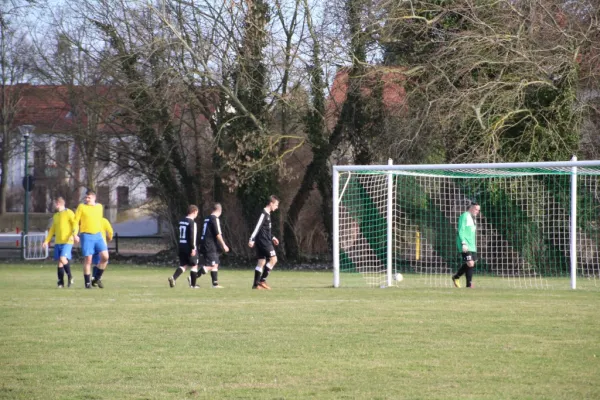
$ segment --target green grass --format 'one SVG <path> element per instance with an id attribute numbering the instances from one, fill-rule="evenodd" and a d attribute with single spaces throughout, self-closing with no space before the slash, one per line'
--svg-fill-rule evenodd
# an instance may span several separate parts
<path id="1" fill-rule="evenodd" d="M 421 288 L 407 287 L 384 289 L 352 288 L 330 289 L 331 273 L 274 271 L 269 279 L 273 291 L 250 291 L 251 270 L 221 270 L 220 279 L 226 290 L 207 290 L 208 278 L 203 276 L 200 290 L 187 289 L 184 276 L 174 290 L 166 284 L 172 269 L 111 266 L 105 275 L 105 290 L 83 290 L 81 268 L 77 267 L 75 288 L 59 290 L 55 288 L 55 269 L 50 263 L 34 266 L 0 266 L 0 399 L 449 399 L 600 399 L 600 297 L 597 291 Z"/>

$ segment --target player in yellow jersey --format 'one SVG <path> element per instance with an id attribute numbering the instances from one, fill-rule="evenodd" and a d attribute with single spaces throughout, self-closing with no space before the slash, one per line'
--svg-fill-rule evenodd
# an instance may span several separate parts
<path id="1" fill-rule="evenodd" d="M 65 200 L 61 197 L 57 197 L 54 201 L 56 212 L 53 216 L 53 223 L 42 246 L 46 248 L 53 237 L 55 241 L 54 252 L 54 260 L 58 261 L 57 272 L 58 277 L 57 288 L 64 288 L 64 274 L 67 273 L 68 281 L 68 287 L 72 286 L 73 280 L 69 262 L 72 256 L 74 221 L 75 216 L 72 210 L 65 208 Z"/>
<path id="2" fill-rule="evenodd" d="M 92 286 L 97 286 L 103 289 L 103 283 L 98 277 L 98 272 L 99 270 L 98 265 L 100 261 L 100 254 L 95 252 L 92 258 L 92 268 L 93 266 L 91 282 Z M 108 242 L 112 240 L 114 232 L 112 227 L 108 219 L 104 218 L 102 220 L 102 229 L 101 233 L 102 237 L 107 245 L 108 247 Z"/>
<path id="3" fill-rule="evenodd" d="M 103 206 L 96 202 L 96 195 L 94 191 L 88 190 L 85 197 L 85 202 L 79 205 L 75 213 L 75 226 L 73 231 L 75 243 L 81 242 L 81 249 L 84 260 L 84 278 L 85 288 L 91 289 L 91 267 L 92 257 L 94 253 L 99 253 L 100 257 L 100 261 L 98 265 L 98 271 L 96 275 L 96 282 L 101 289 L 103 286 L 100 282 L 103 273 L 108 261 L 108 252 L 106 243 L 101 235 L 103 214 Z"/>

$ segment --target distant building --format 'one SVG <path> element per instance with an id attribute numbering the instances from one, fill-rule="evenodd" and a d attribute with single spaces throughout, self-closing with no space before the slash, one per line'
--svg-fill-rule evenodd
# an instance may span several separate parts
<path id="1" fill-rule="evenodd" d="M 119 153 L 120 145 L 134 139 L 134 134 L 128 134 L 123 124 L 109 123 L 119 120 L 118 109 L 108 101 L 113 95 L 108 87 L 84 87 L 17 85 L 13 87 L 16 97 L 15 113 L 11 126 L 16 130 L 21 125 L 34 125 L 35 129 L 29 140 L 29 173 L 34 176 L 35 181 L 31 196 L 31 206 L 33 212 L 46 212 L 51 210 L 53 196 L 62 195 L 67 199 L 68 206 L 74 208 L 83 197 L 87 173 L 91 171 L 83 161 L 82 152 L 90 153 L 89 149 L 95 147 L 93 154 L 94 172 L 93 177 L 99 202 L 105 205 L 105 216 L 112 221 L 116 220 L 118 211 L 139 206 L 154 196 L 155 192 L 145 179 L 132 168 L 128 168 L 133 161 L 129 154 Z M 23 211 L 23 195 L 24 161 L 23 138 L 12 155 L 9 162 L 7 211 L 18 212 Z M 98 139 L 97 145 L 89 147 L 89 138 Z"/>
<path id="2" fill-rule="evenodd" d="M 367 99 L 372 98 L 377 87 L 381 97 L 380 101 L 388 114 L 392 115 L 399 116 L 407 111 L 407 102 L 405 86 L 407 78 L 404 74 L 405 67 L 377 66 L 373 65 L 366 68 L 366 74 L 360 78 L 360 92 L 363 98 Z M 326 110 L 326 118 L 328 129 L 331 131 L 339 119 L 342 107 L 347 98 L 350 82 L 349 67 L 343 67 L 338 70 L 334 78 L 330 91 L 330 96 L 327 103 Z"/>

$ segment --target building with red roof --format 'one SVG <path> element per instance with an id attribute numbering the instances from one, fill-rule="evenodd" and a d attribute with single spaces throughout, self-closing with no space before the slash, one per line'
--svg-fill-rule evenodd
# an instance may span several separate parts
<path id="1" fill-rule="evenodd" d="M 75 207 L 80 200 L 86 173 L 82 160 L 80 147 L 86 135 L 95 135 L 99 137 L 95 160 L 97 200 L 106 206 L 108 219 L 115 220 L 117 209 L 123 209 L 145 202 L 153 193 L 143 178 L 129 172 L 121 173 L 107 161 L 119 156 L 109 153 L 114 146 L 105 146 L 118 135 L 121 141 L 130 134 L 122 124 L 110 123 L 120 111 L 116 99 L 118 95 L 116 89 L 106 86 L 89 87 L 21 84 L 7 87 L 5 104 L 9 104 L 11 119 L 9 125 L 14 137 L 18 138 L 19 144 L 9 159 L 8 194 L 7 211 L 22 211 L 23 204 L 22 200 L 23 194 L 22 182 L 25 175 L 24 141 L 18 130 L 20 125 L 34 125 L 34 130 L 29 140 L 28 153 L 29 174 L 34 176 L 34 187 L 31 193 L 31 211 L 44 212 L 51 210 L 53 197 L 60 195 L 66 197 L 70 207 Z"/>

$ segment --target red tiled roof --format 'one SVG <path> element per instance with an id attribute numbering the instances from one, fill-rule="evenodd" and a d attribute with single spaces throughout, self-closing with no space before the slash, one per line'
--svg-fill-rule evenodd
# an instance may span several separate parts
<path id="1" fill-rule="evenodd" d="M 88 122 L 88 116 L 84 113 L 97 106 L 97 112 L 101 114 L 97 127 L 98 132 L 113 133 L 126 130 L 124 126 L 117 122 L 119 117 L 112 123 L 111 115 L 118 113 L 121 108 L 118 97 L 123 92 L 115 87 L 103 86 L 79 86 L 71 87 L 60 85 L 39 85 L 22 84 L 9 87 L 9 94 L 17 98 L 15 116 L 12 123 L 13 127 L 24 125 L 35 125 L 35 133 L 63 133 L 74 132 L 81 126 L 85 127 Z M 179 104 L 174 104 L 172 110 L 174 117 L 179 119 L 186 112 L 186 108 Z M 206 117 L 199 115 L 198 122 L 206 121 Z"/>
<path id="2" fill-rule="evenodd" d="M 37 133 L 71 132 L 77 129 L 79 125 L 86 126 L 89 117 L 83 113 L 86 103 L 88 108 L 92 100 L 109 95 L 110 88 L 105 86 L 91 87 L 76 86 L 71 88 L 59 85 L 38 85 L 22 84 L 9 87 L 9 95 L 16 97 L 16 110 L 12 125 L 16 126 L 23 125 L 34 125 Z M 104 113 L 109 112 L 105 107 Z"/>
<path id="3" fill-rule="evenodd" d="M 398 67 L 372 66 L 367 69 L 366 75 L 361 79 L 361 93 L 363 97 L 367 97 L 371 96 L 374 87 L 379 84 L 383 84 L 382 91 L 383 104 L 389 114 L 394 115 L 399 115 L 406 111 L 406 92 L 404 86 L 406 78 L 403 72 L 404 68 Z M 341 68 L 337 73 L 331 88 L 330 95 L 326 110 L 328 127 L 332 129 L 340 115 L 343 103 L 346 101 L 349 84 L 349 68 Z"/>

